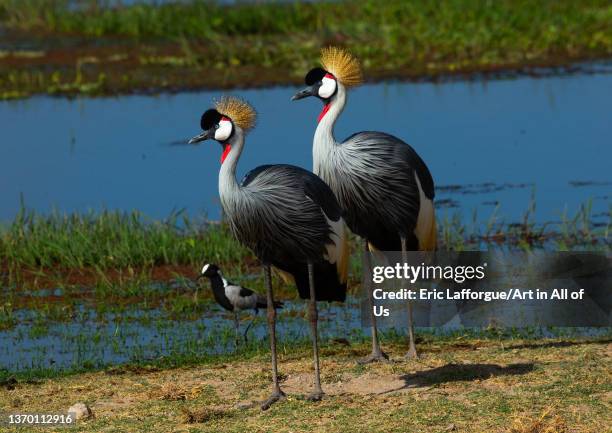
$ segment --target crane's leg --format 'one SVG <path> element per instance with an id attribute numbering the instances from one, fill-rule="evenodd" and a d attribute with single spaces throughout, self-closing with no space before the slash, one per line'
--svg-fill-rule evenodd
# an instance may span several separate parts
<path id="1" fill-rule="evenodd" d="M 271 348 L 273 390 L 271 396 L 262 403 L 261 410 L 267 410 L 273 404 L 285 396 L 284 392 L 281 390 L 278 379 L 276 344 L 276 331 L 275 326 L 276 316 L 276 312 L 274 307 L 270 264 L 264 264 L 264 277 L 267 293 L 267 315 Z"/>
<path id="2" fill-rule="evenodd" d="M 309 315 L 309 320 L 311 328 L 312 341 L 313 345 L 314 367 L 314 389 L 312 393 L 307 396 L 307 400 L 314 401 L 319 401 L 323 396 L 323 392 L 321 387 L 320 378 L 319 356 L 318 349 L 318 315 L 315 292 L 314 273 L 314 268 L 312 262 L 308 262 L 309 290 L 310 288 Z"/>
<path id="3" fill-rule="evenodd" d="M 417 353 L 415 344 L 414 331 L 413 315 L 412 302 L 407 300 L 408 326 L 408 337 L 409 349 L 405 356 L 406 358 L 411 359 L 417 358 Z M 401 236 L 402 259 L 405 264 L 407 261 L 407 251 L 406 240 L 405 236 Z"/>
<path id="4" fill-rule="evenodd" d="M 239 325 L 239 314 L 238 310 L 234 310 L 234 316 L 235 336 L 235 343 L 237 348 L 240 343 L 239 330 L 240 323 Z"/>
<path id="5" fill-rule="evenodd" d="M 388 356 L 380 349 L 376 319 L 373 308 L 374 304 L 374 300 L 370 278 L 365 278 L 365 287 L 364 289 L 368 294 L 370 309 L 371 330 L 372 338 L 372 351 L 370 355 L 365 358 L 358 361 L 359 364 L 365 364 L 375 362 L 384 362 L 388 361 Z M 364 258 L 366 269 L 366 275 L 370 275 L 372 267 L 370 253 L 367 239 L 364 239 Z"/>

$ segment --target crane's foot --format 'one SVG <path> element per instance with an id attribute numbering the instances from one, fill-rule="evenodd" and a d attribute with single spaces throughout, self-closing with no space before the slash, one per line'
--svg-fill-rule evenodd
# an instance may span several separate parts
<path id="1" fill-rule="evenodd" d="M 370 355 L 357 361 L 358 364 L 363 365 L 372 363 L 377 362 L 381 362 L 385 363 L 390 361 L 388 355 L 381 350 L 373 352 Z"/>
<path id="2" fill-rule="evenodd" d="M 287 398 L 285 394 L 282 390 L 278 389 L 272 393 L 272 395 L 261 404 L 261 410 L 264 411 L 269 409 L 272 405 L 280 400 Z"/>
<path id="3" fill-rule="evenodd" d="M 415 347 L 411 347 L 405 355 L 404 358 L 407 360 L 413 360 L 418 358 L 418 355 Z"/>
<path id="4" fill-rule="evenodd" d="M 324 396 L 324 392 L 321 390 L 317 390 L 309 394 L 304 398 L 308 401 L 309 401 L 313 402 L 322 400 Z"/>

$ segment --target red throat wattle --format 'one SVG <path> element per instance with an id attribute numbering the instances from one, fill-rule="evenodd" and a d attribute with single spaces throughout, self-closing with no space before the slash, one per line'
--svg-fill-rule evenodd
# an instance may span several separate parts
<path id="1" fill-rule="evenodd" d="M 329 111 L 330 105 L 329 103 L 328 103 L 324 105 L 323 109 L 319 115 L 317 120 L 319 123 L 322 119 L 327 113 Z"/>
<path id="2" fill-rule="evenodd" d="M 224 161 L 228 155 L 231 149 L 231 145 L 228 143 L 227 142 L 224 146 L 224 150 L 221 156 L 221 163 L 222 165 Z"/>

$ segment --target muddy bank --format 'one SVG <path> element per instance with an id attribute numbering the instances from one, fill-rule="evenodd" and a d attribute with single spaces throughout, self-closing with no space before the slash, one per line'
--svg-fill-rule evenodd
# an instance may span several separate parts
<path id="1" fill-rule="evenodd" d="M 302 85 L 303 73 L 317 62 L 299 62 L 309 66 L 293 67 L 284 64 L 267 67 L 261 64 L 245 63 L 236 58 L 221 58 L 213 52 L 214 48 L 205 42 L 177 43 L 160 42 L 144 44 L 121 38 L 93 40 L 82 38 L 70 38 L 48 35 L 48 39 L 42 38 L 32 39 L 23 35 L 14 35 L 6 40 L 15 45 L 3 47 L 0 51 L 0 99 L 18 99 L 40 94 L 75 97 L 79 95 L 100 96 L 171 93 L 212 89 L 259 88 L 280 85 Z M 423 82 L 442 82 L 456 80 L 473 80 L 511 78 L 523 76 L 542 77 L 580 73 L 601 73 L 601 66 L 589 63 L 607 58 L 606 54 L 580 53 L 572 56 L 545 56 L 529 60 L 487 63 L 444 61 L 416 61 L 407 66 L 393 66 L 377 64 L 364 68 L 368 83 L 389 80 Z M 232 45 L 236 41 L 226 41 Z"/>

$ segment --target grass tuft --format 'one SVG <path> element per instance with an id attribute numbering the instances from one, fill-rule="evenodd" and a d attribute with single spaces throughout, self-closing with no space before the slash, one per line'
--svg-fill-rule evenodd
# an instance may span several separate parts
<path id="1" fill-rule="evenodd" d="M 539 417 L 535 418 L 526 417 L 517 418 L 514 422 L 510 430 L 510 433 L 566 433 L 568 430 L 565 420 L 560 416 L 552 413 L 551 409 L 546 409 Z"/>

